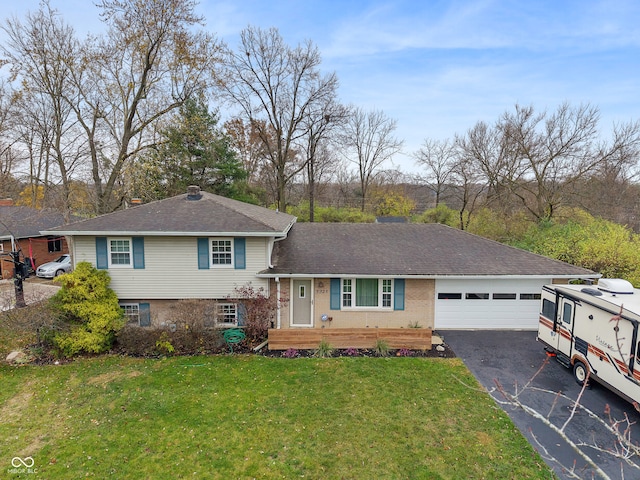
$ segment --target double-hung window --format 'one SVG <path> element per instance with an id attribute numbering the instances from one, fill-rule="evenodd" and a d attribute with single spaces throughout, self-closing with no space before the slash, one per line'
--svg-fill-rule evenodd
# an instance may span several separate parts
<path id="1" fill-rule="evenodd" d="M 121 308 L 123 309 L 124 315 L 127 320 L 127 323 L 140 324 L 140 319 L 139 304 L 120 304 Z"/>
<path id="2" fill-rule="evenodd" d="M 127 267 L 132 266 L 132 257 L 131 240 L 126 238 L 120 238 L 118 239 L 109 239 L 108 244 L 109 263 L 110 267 L 127 266 Z"/>
<path id="3" fill-rule="evenodd" d="M 233 244 L 232 239 L 211 239 L 211 262 L 212 266 L 229 266 L 233 265 L 233 253 L 232 246 Z"/>
<path id="4" fill-rule="evenodd" d="M 363 278 L 356 279 L 342 279 L 342 308 L 392 308 L 393 304 L 393 281 L 389 279 Z"/>

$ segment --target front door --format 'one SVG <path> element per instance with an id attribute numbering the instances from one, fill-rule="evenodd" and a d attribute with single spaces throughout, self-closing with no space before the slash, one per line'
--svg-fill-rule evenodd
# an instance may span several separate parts
<path id="1" fill-rule="evenodd" d="M 312 299 L 311 280 L 301 280 L 295 279 L 292 283 L 292 313 L 291 326 L 312 326 Z"/>

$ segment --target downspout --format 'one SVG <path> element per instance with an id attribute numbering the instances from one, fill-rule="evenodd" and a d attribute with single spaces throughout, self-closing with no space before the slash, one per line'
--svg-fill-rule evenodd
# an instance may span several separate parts
<path id="1" fill-rule="evenodd" d="M 277 314 L 276 323 L 276 329 L 280 330 L 281 326 L 281 304 L 280 300 L 281 296 L 281 287 L 280 278 L 276 275 L 275 279 L 277 290 L 277 309 L 276 316 Z"/>
<path id="2" fill-rule="evenodd" d="M 274 279 L 276 283 L 277 304 L 276 315 L 276 329 L 281 329 L 281 285 L 279 276 L 276 276 Z M 277 241 L 285 240 L 290 230 L 295 222 L 295 218 L 288 226 L 285 231 L 283 235 L 279 237 L 274 237 L 272 242 L 270 242 L 270 251 L 268 252 L 269 264 L 269 268 L 274 268 L 272 260 L 273 249 Z"/>

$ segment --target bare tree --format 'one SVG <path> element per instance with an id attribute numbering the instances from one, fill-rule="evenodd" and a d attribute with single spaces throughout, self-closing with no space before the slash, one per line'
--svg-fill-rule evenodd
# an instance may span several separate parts
<path id="1" fill-rule="evenodd" d="M 389 118 L 381 110 L 373 110 L 368 112 L 356 107 L 352 111 L 341 136 L 342 142 L 346 149 L 345 153 L 347 160 L 355 164 L 357 168 L 360 185 L 361 201 L 360 210 L 364 211 L 369 187 L 373 182 L 383 163 L 390 159 L 401 150 L 403 142 L 393 136 L 396 128 L 396 121 Z"/>
<path id="2" fill-rule="evenodd" d="M 20 187 L 15 171 L 17 160 L 15 144 L 16 141 L 12 131 L 18 118 L 14 105 L 16 98 L 8 87 L 4 82 L 0 82 L 0 198 L 9 197 L 14 197 L 18 194 Z"/>
<path id="3" fill-rule="evenodd" d="M 276 28 L 266 30 L 250 27 L 241 32 L 241 43 L 237 52 L 228 51 L 226 57 L 226 76 L 222 87 L 226 97 L 241 109 L 251 125 L 255 128 L 267 154 L 276 184 L 276 204 L 281 211 L 286 211 L 286 186 L 306 165 L 306 159 L 299 156 L 295 144 L 307 132 L 307 117 L 321 105 L 336 96 L 337 78 L 335 74 L 321 75 L 318 69 L 321 62 L 319 51 L 310 40 L 292 49 L 286 45 Z"/>
<path id="4" fill-rule="evenodd" d="M 515 113 L 505 113 L 499 124 L 505 140 L 518 158 L 517 172 L 509 181 L 510 191 L 519 199 L 526 210 L 538 220 L 552 218 L 558 207 L 566 202 L 568 190 L 596 166 L 602 157 L 596 154 L 595 146 L 599 113 L 597 109 L 587 104 L 575 108 L 564 102 L 551 116 L 545 113 L 537 114 L 532 107 L 522 107 L 517 104 Z"/>
<path id="5" fill-rule="evenodd" d="M 453 195 L 456 200 L 456 204 L 458 212 L 458 225 L 461 230 L 466 230 L 469 224 L 473 214 L 477 209 L 486 194 L 486 186 L 481 172 L 478 168 L 477 164 L 468 161 L 464 156 L 458 155 L 458 159 L 452 167 L 451 178 L 455 186 Z"/>
<path id="6" fill-rule="evenodd" d="M 194 13 L 196 2 L 192 0 L 143 0 L 136 2 L 121 0 L 102 0 L 97 4 L 108 27 L 107 36 L 87 39 L 83 47 L 83 55 L 75 59 L 72 68 L 78 96 L 68 99 L 86 135 L 97 211 L 103 213 L 117 208 L 127 193 L 117 190 L 123 168 L 146 149 L 155 144 L 154 126 L 163 118 L 180 107 L 189 97 L 212 86 L 212 73 L 219 58 L 219 46 L 211 35 L 191 30 L 194 26 L 202 23 L 202 18 Z"/>
<path id="7" fill-rule="evenodd" d="M 44 188 L 44 201 L 50 205 L 49 193 L 53 184 L 60 180 L 63 190 L 61 210 L 67 214 L 70 210 L 70 184 L 73 171 L 80 157 L 78 149 L 78 134 L 72 112 L 64 99 L 72 90 L 68 61 L 80 53 L 73 29 L 62 20 L 56 11 L 52 9 L 47 1 L 42 1 L 39 11 L 26 13 L 24 24 L 16 18 L 7 20 L 3 27 L 8 39 L 4 45 L 0 46 L 5 61 L 11 67 L 11 79 L 17 83 L 19 89 L 15 95 L 20 114 L 20 122 L 16 125 L 17 133 L 30 161 L 29 178 L 32 195 L 36 195 L 41 184 Z M 35 196 L 31 201 L 35 207 L 36 201 Z"/>
<path id="8" fill-rule="evenodd" d="M 595 167 L 577 187 L 576 200 L 584 209 L 597 216 L 610 219 L 618 223 L 630 225 L 637 231 L 640 224 L 636 214 L 638 207 L 638 189 L 640 149 L 640 122 L 632 122 L 623 124 L 614 124 L 611 142 L 602 142 L 598 148 L 601 159 Z"/>
<path id="9" fill-rule="evenodd" d="M 348 119 L 348 109 L 336 102 L 334 97 L 325 97 L 323 102 L 319 102 L 311 108 L 304 122 L 306 131 L 300 140 L 300 150 L 304 152 L 306 165 L 306 176 L 308 183 L 309 215 L 309 221 L 314 222 L 316 182 L 326 164 L 333 163 L 334 157 L 329 154 L 329 144 L 331 140 L 331 135 Z"/>
<path id="10" fill-rule="evenodd" d="M 502 125 L 498 124 L 492 127 L 484 122 L 478 122 L 475 126 L 468 130 L 464 136 L 456 136 L 455 143 L 459 160 L 473 164 L 475 169 L 483 176 L 480 180 L 486 187 L 486 202 L 489 206 L 507 211 L 513 208 L 514 203 L 509 187 L 518 184 L 521 179 L 522 172 L 518 156 L 513 150 L 512 145 L 506 141 Z"/>
<path id="11" fill-rule="evenodd" d="M 260 171 L 268 157 L 266 150 L 258 135 L 259 129 L 265 130 L 264 124 L 261 128 L 256 128 L 254 124 L 242 121 L 242 118 L 237 117 L 229 120 L 224 123 L 224 128 L 226 132 L 232 140 L 233 146 L 242 162 L 244 168 L 247 172 L 248 176 L 247 181 L 250 185 L 260 185 Z"/>
<path id="12" fill-rule="evenodd" d="M 414 155 L 417 165 L 425 169 L 425 174 L 419 177 L 435 195 L 435 208 L 439 205 L 442 199 L 443 195 L 451 181 L 454 166 L 457 159 L 455 146 L 454 142 L 447 140 L 442 141 L 436 140 L 426 139 L 421 147 Z"/>

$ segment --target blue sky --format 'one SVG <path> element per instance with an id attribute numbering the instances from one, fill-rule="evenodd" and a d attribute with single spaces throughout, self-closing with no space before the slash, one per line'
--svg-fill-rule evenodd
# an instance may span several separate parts
<path id="1" fill-rule="evenodd" d="M 564 101 L 577 105 L 588 102 L 600 109 L 602 135 L 607 138 L 613 122 L 640 121 L 640 0 L 556 0 L 552 1 L 492 0 L 417 0 L 395 1 L 365 0 L 350 1 L 276 0 L 201 0 L 198 10 L 206 17 L 206 28 L 232 46 L 237 45 L 239 32 L 248 25 L 265 28 L 277 27 L 290 46 L 309 38 L 318 46 L 323 57 L 322 70 L 336 72 L 340 82 L 339 96 L 342 102 L 367 109 L 381 109 L 398 123 L 397 136 L 405 142 L 405 155 L 396 156 L 395 165 L 408 173 L 416 170 L 411 154 L 417 150 L 425 139 L 446 139 L 462 133 L 481 120 L 491 123 L 516 104 L 532 105 L 539 110 L 553 110 Z M 82 34 L 100 29 L 98 11 L 90 0 L 51 0 L 51 4 Z M 38 0 L 0 0 L 0 7 L 4 17 L 15 13 L 19 18 L 27 9 L 36 10 Z"/>

